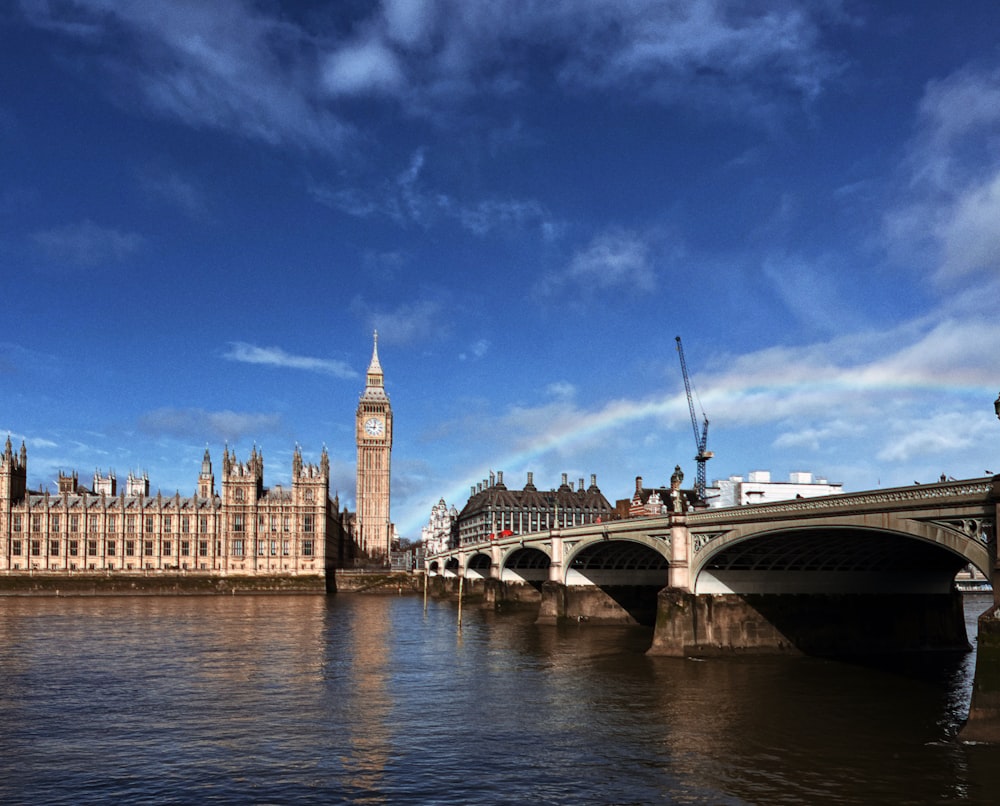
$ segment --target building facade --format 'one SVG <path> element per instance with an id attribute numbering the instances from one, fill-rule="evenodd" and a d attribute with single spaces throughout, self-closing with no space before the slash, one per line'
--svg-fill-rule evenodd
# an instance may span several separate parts
<path id="1" fill-rule="evenodd" d="M 628 518 L 660 516 L 673 512 L 681 513 L 693 510 L 700 505 L 697 491 L 680 489 L 685 476 L 678 464 L 670 478 L 670 487 L 645 487 L 641 476 L 636 476 L 635 489 L 631 498 L 616 501 L 616 517 L 624 519 Z"/>
<path id="2" fill-rule="evenodd" d="M 503 482 L 503 473 L 499 472 L 471 488 L 470 498 L 456 519 L 459 545 L 479 543 L 502 535 L 521 534 L 555 528 L 599 522 L 613 518 L 613 509 L 598 487 L 595 475 L 591 475 L 590 487 L 585 487 L 583 478 L 575 489 L 567 480 L 567 474 L 562 474 L 562 484 L 556 489 L 541 491 L 534 486 L 532 472 L 527 473 L 527 483 L 522 490 L 509 490 Z"/>
<path id="3" fill-rule="evenodd" d="M 740 506 L 799 498 L 809 498 L 821 496 L 841 494 L 843 491 L 841 482 L 830 483 L 824 478 L 816 477 L 810 472 L 791 472 L 787 481 L 772 481 L 770 471 L 757 470 L 749 473 L 747 477 L 735 475 L 723 480 L 716 480 L 711 488 L 706 489 L 706 495 L 710 508 Z"/>
<path id="4" fill-rule="evenodd" d="M 435 554 L 458 546 L 458 531 L 457 526 L 459 513 L 454 506 L 449 508 L 442 497 L 437 504 L 432 507 L 428 523 L 421 528 L 421 542 L 426 554 Z"/>
<path id="5" fill-rule="evenodd" d="M 8 438 L 0 462 L 0 572 L 72 573 L 77 572 L 143 572 L 202 573 L 214 575 L 326 575 L 345 543 L 344 518 L 338 511 L 339 501 L 329 499 L 329 459 L 324 447 L 319 465 L 304 463 L 299 447 L 294 450 L 291 488 L 263 486 L 264 456 L 254 448 L 246 462 L 238 462 L 234 453 L 224 450 L 220 492 L 216 490 L 210 452 L 206 449 L 197 481 L 197 493 L 191 497 L 150 495 L 148 477 L 129 476 L 127 488 L 119 492 L 114 474 L 95 474 L 91 489 L 80 485 L 77 473 L 60 474 L 57 494 L 27 489 L 27 453 L 24 444 L 16 455 Z"/>
<path id="6" fill-rule="evenodd" d="M 356 474 L 356 514 L 355 537 L 360 551 L 370 559 L 380 562 L 388 562 L 394 534 L 390 516 L 390 471 L 393 430 L 393 419 L 391 405 L 384 386 L 384 375 L 378 356 L 378 332 L 374 336 L 373 353 L 366 377 L 366 386 L 360 398 L 356 414 L 357 469 Z"/>

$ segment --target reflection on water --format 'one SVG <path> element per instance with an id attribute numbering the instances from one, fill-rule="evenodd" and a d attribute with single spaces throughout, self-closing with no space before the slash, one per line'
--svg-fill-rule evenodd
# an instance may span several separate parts
<path id="1" fill-rule="evenodd" d="M 526 615 L 467 612 L 459 633 L 453 605 L 414 598 L 345 596 L 25 599 L 0 599 L 0 803 L 521 803 L 983 803 L 1000 801 L 1000 748 L 960 745 L 953 738 L 967 707 L 975 659 L 970 655 L 877 667 L 808 658 L 734 658 L 703 661 L 646 657 L 651 633 L 637 627 L 537 626 Z M 974 618 L 988 603 L 984 597 L 968 606 L 974 637 Z"/>

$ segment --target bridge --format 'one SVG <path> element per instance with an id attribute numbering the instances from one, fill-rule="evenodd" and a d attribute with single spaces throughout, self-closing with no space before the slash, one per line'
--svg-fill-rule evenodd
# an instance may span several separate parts
<path id="1" fill-rule="evenodd" d="M 961 596 L 954 584 L 956 573 L 970 564 L 998 589 L 996 525 L 1000 496 L 1000 476 L 996 476 L 739 507 L 674 513 L 507 536 L 486 543 L 466 545 L 426 558 L 426 570 L 443 584 L 461 579 L 468 590 L 480 591 L 487 603 L 536 601 L 542 623 L 560 620 L 630 622 L 655 625 L 650 653 L 679 656 L 745 652 L 801 651 L 816 654 L 849 654 L 912 651 L 969 651 Z M 1000 740 L 1000 619 L 995 605 L 980 618 L 976 684 L 967 732 Z"/>

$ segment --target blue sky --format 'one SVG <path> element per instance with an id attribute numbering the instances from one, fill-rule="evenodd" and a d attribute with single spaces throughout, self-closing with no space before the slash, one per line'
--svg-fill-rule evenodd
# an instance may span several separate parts
<path id="1" fill-rule="evenodd" d="M 51 484 L 59 470 L 148 472 L 154 489 L 192 493 L 206 444 L 219 468 L 225 442 L 244 459 L 254 444 L 264 451 L 266 484 L 288 483 L 294 444 L 313 462 L 329 447 L 333 490 L 354 508 L 354 415 L 375 328 L 395 417 L 392 514 L 404 537 L 415 538 L 439 497 L 462 507 L 471 485 L 499 469 L 514 487 L 532 470 L 540 487 L 595 474 L 608 499 L 628 497 L 636 475 L 664 484 L 678 462 L 693 483 L 695 446 L 673 337 L 681 335 L 700 404 L 710 420 L 708 479 L 759 469 L 812 471 L 854 490 L 1000 472 L 1000 426 L 991 410 L 1000 382 L 1000 5 L 993 2 L 750 2 L 421 0 L 372 2 L 20 0 L 0 17 L 0 255 L 5 327 L 0 342 L 0 428 L 28 444 L 31 487 Z"/>

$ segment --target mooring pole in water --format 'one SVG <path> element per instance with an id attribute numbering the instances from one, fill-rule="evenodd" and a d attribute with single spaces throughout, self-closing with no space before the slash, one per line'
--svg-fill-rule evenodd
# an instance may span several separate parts
<path id="1" fill-rule="evenodd" d="M 458 628 L 461 632 L 462 624 L 462 608 L 463 590 L 464 576 L 459 576 L 458 601 Z"/>
<path id="2" fill-rule="evenodd" d="M 423 608 L 425 615 L 427 611 L 428 578 L 428 575 L 425 570 L 423 582 Z"/>

